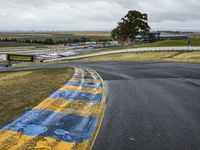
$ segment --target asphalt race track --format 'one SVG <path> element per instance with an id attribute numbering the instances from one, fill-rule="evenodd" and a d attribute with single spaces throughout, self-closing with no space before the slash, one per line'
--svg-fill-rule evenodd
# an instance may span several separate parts
<path id="1" fill-rule="evenodd" d="M 107 83 L 108 93 L 107 102 L 107 106 L 103 122 L 100 131 L 93 148 L 95 150 L 200 150 L 200 65 L 198 64 L 163 62 L 98 62 L 96 63 L 75 63 L 44 65 L 37 65 L 29 67 L 9 68 L 0 68 L 0 70 L 18 70 L 44 68 L 49 68 L 71 66 L 83 67 L 95 69 Z"/>

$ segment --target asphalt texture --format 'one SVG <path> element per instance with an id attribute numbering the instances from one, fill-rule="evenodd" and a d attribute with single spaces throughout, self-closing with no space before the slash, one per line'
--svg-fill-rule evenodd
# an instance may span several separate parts
<path id="1" fill-rule="evenodd" d="M 105 81 L 108 89 L 107 104 L 106 110 L 103 122 L 93 148 L 95 150 L 200 150 L 200 64 L 179 63 L 169 62 L 98 62 L 96 63 L 75 63 L 47 65 L 37 65 L 29 67 L 9 68 L 0 69 L 6 71 L 43 68 L 48 68 L 72 66 L 91 68 L 96 70 L 102 77 Z"/>

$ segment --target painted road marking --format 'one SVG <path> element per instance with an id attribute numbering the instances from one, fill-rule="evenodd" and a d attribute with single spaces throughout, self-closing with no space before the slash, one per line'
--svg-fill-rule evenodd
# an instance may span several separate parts
<path id="1" fill-rule="evenodd" d="M 82 82 L 86 82 L 93 83 L 93 82 L 97 83 L 101 83 L 101 80 L 93 80 L 81 78 L 75 78 L 71 77 L 73 78 L 69 81 L 75 81 Z"/>
<path id="2" fill-rule="evenodd" d="M 75 76 L 72 78 L 78 78 L 83 79 L 81 78 L 86 79 L 95 80 L 99 80 L 99 78 L 98 77 L 86 76 Z"/>
<path id="3" fill-rule="evenodd" d="M 90 117 L 92 116 L 84 117 L 71 114 L 62 113 L 54 112 L 43 110 L 31 110 L 26 113 L 13 122 L 2 129 L 3 130 L 7 130 L 11 131 L 20 132 L 28 136 L 40 136 L 59 139 L 60 141 L 71 142 L 73 143 L 78 142 L 82 142 L 85 140 L 89 140 L 91 137 L 97 123 L 98 119 L 97 117 Z"/>
<path id="4" fill-rule="evenodd" d="M 66 90 L 80 92 L 90 93 L 99 94 L 97 93 L 102 93 L 102 88 L 93 88 L 80 86 L 66 85 L 59 89 L 60 90 Z"/>
<path id="5" fill-rule="evenodd" d="M 74 149 L 75 145 L 75 143 L 73 143 L 63 142 L 56 139 L 44 137 L 40 137 L 28 136 L 21 133 L 12 131 L 4 130 L 5 131 L 0 131 L 1 138 L 0 139 L 0 149 L 2 150 L 6 150 L 10 149 L 15 150 L 24 150 L 28 148 L 29 149 L 35 149 L 50 150 L 54 149 L 59 150 Z M 84 146 L 85 142 L 83 142 L 82 145 L 80 143 L 80 149 L 85 149 Z"/>
<path id="6" fill-rule="evenodd" d="M 102 88 L 103 84 L 102 86 L 102 83 L 98 82 L 87 82 L 73 81 L 69 81 L 66 85 L 80 86 L 83 87 L 96 88 Z"/>
<path id="7" fill-rule="evenodd" d="M 98 76 L 96 76 L 96 74 L 88 72 L 80 73 L 82 72 L 78 73 L 75 73 L 74 76 L 87 76 L 92 78 L 96 77 L 94 78 L 98 78 Z"/>
<path id="8" fill-rule="evenodd" d="M 28 149 L 37 149 L 62 150 L 67 149 L 72 150 L 76 149 L 78 150 L 82 149 L 86 149 L 90 150 L 92 148 L 102 121 L 106 105 L 106 94 L 105 87 L 101 78 L 96 72 L 89 69 L 74 69 L 76 74 L 78 71 L 79 77 L 77 78 L 73 77 L 64 87 L 55 92 L 40 104 L 0 130 L 0 149 L 4 150 L 11 149 L 15 150 Z M 92 79 L 87 79 L 89 77 Z"/>
<path id="9" fill-rule="evenodd" d="M 72 100 L 70 101 L 77 100 L 89 102 L 100 102 L 102 98 L 102 94 L 101 93 L 96 94 L 84 92 L 80 92 L 65 90 L 59 90 L 57 91 L 50 96 L 49 98 L 57 99 Z"/>
<path id="10" fill-rule="evenodd" d="M 51 111 L 58 112 L 70 112 L 71 110 L 71 113 L 83 116 L 87 116 L 90 115 L 95 116 L 99 115 L 99 109 L 100 105 L 103 105 L 100 103 L 89 103 L 82 101 L 70 101 L 58 99 L 47 99 L 33 109 L 39 109 Z"/>

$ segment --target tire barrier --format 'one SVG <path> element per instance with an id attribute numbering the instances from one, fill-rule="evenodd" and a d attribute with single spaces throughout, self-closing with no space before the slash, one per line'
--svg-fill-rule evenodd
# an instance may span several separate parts
<path id="1" fill-rule="evenodd" d="M 11 149 L 16 150 L 35 149 L 56 150 L 87 149 L 91 149 L 98 133 L 103 117 L 106 105 L 106 91 L 104 83 L 100 76 L 93 70 L 89 69 L 75 68 L 75 73 L 73 77 L 61 88 L 55 92 L 37 106 L 35 107 L 4 127 L 0 131 L 0 150 L 4 150 Z"/>

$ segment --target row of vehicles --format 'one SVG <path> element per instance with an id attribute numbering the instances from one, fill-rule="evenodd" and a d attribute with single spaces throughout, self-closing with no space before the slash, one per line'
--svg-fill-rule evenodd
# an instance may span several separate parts
<path id="1" fill-rule="evenodd" d="M 79 42 L 73 43 L 75 42 L 71 43 L 66 43 L 65 46 L 71 46 L 69 47 L 80 46 L 95 47 L 95 48 L 98 47 L 104 47 L 115 46 L 119 46 L 122 44 L 120 42 L 116 41 L 92 41 L 90 42 Z"/>

